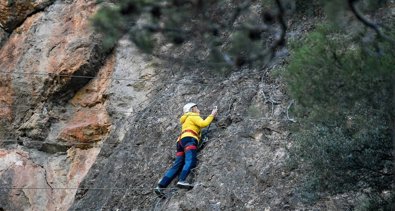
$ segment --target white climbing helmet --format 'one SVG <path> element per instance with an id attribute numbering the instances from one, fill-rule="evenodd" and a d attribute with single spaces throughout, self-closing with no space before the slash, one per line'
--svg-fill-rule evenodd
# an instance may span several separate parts
<path id="1" fill-rule="evenodd" d="M 190 109 L 195 106 L 197 106 L 197 104 L 193 103 L 188 103 L 184 105 L 183 110 L 184 113 L 190 112 Z"/>

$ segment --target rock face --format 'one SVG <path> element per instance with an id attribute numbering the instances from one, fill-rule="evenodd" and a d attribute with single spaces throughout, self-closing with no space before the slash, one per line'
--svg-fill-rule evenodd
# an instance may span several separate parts
<path id="1" fill-rule="evenodd" d="M 237 210 L 248 209 L 255 210 L 296 208 L 297 204 L 292 201 L 292 183 L 289 179 L 290 175 L 284 168 L 288 132 L 286 128 L 287 123 L 286 112 L 288 100 L 281 91 L 279 83 L 271 81 L 259 72 L 247 71 L 232 74 L 228 79 L 219 82 L 206 72 L 197 82 L 198 71 L 161 80 L 163 84 L 156 84 L 164 88 L 156 93 L 143 111 L 136 116 L 128 118 L 122 122 L 133 122 L 125 136 L 121 138 L 115 133 L 110 135 L 111 139 L 121 139 L 119 146 L 115 148 L 105 145 L 96 163 L 82 185 L 86 190 L 77 192 L 77 199 L 71 210 L 82 210 L 86 209 L 97 210 L 125 210 L 129 209 L 138 210 Z M 175 141 L 179 132 L 178 119 L 182 113 L 181 109 L 183 104 L 190 101 L 197 102 L 203 110 L 203 116 L 207 116 L 216 104 L 219 108 L 218 121 L 210 127 L 213 131 L 209 144 L 199 153 L 199 163 L 191 178 L 197 186 L 191 191 L 175 190 L 167 200 L 157 199 L 152 193 L 153 188 L 175 158 Z M 111 191 L 98 191 L 88 189 L 93 186 L 111 189 Z M 91 203 L 94 199 L 98 203 Z"/>
<path id="2" fill-rule="evenodd" d="M 55 0 L 34 0 L 30 1 L 18 0 L 14 1 L 6 0 L 0 0 L 0 11 L 2 11 L 0 15 L 0 26 L 7 31 L 10 32 L 15 29 L 15 27 L 23 22 L 27 16 L 31 15 L 31 14 L 44 9 L 47 6 L 51 4 Z"/>
<path id="3" fill-rule="evenodd" d="M 334 198 L 310 207 L 303 204 L 295 193 L 298 178 L 285 165 L 289 144 L 287 127 L 290 123 L 287 112 L 290 102 L 280 82 L 270 76 L 270 71 L 283 62 L 281 57 L 264 70 L 240 70 L 227 75 L 219 76 L 205 69 L 175 71 L 181 68 L 143 54 L 126 39 L 122 39 L 113 51 L 107 53 L 102 49 L 100 36 L 94 33 L 89 24 L 89 18 L 97 9 L 96 0 L 52 1 L 0 1 L 0 126 L 0 210 L 296 210 L 300 209 L 341 210 L 341 199 Z M 215 105 L 219 107 L 219 116 L 211 126 L 210 141 L 199 154 L 199 163 L 189 178 L 197 186 L 189 191 L 176 189 L 171 185 L 166 199 L 158 199 L 153 193 L 153 188 L 175 158 L 175 141 L 180 132 L 178 120 L 182 113 L 182 106 L 188 102 L 196 102 L 200 107 L 203 117 L 207 116 Z"/>
<path id="4" fill-rule="evenodd" d="M 23 24 L 12 33 L 0 52 L 0 70 L 9 74 L 1 74 L 2 83 L 0 89 L 4 94 L 0 102 L 2 107 L 6 107 L 0 114 L 1 117 L 5 117 L 9 120 L 12 119 L 16 124 L 20 124 L 23 118 L 27 118 L 25 114 L 31 107 L 36 107 L 37 104 L 50 100 L 54 102 L 66 101 L 70 99 L 76 90 L 78 90 L 88 82 L 90 78 L 72 78 L 68 75 L 94 76 L 98 71 L 104 56 L 97 41 L 98 39 L 89 26 L 89 17 L 95 12 L 96 8 L 94 1 L 76 1 L 71 4 L 67 4 L 61 1 L 59 1 L 49 7 L 44 11 L 35 14 L 26 19 Z M 12 108 L 13 105 L 26 105 L 27 108 Z"/>
<path id="5" fill-rule="evenodd" d="M 1 16 L 0 21 L 4 29 L 3 44 L 0 53 L 0 70 L 7 73 L 0 75 L 0 133 L 2 148 L 0 154 L 0 192 L 0 209 L 7 210 L 204 210 L 271 210 L 296 209 L 302 207 L 293 193 L 293 174 L 284 167 L 288 135 L 286 111 L 289 101 L 282 91 L 281 84 L 269 77 L 269 69 L 264 71 L 244 70 L 225 76 L 215 76 L 210 70 L 176 71 L 179 67 L 165 65 L 163 61 L 142 54 L 127 40 L 123 38 L 112 52 L 105 52 L 101 49 L 100 39 L 89 26 L 89 17 L 98 9 L 94 0 L 76 0 L 72 1 L 37 1 L 36 7 L 25 6 L 21 3 L 9 4 L 2 1 L 1 7 L 8 12 Z M 152 189 L 173 161 L 175 153 L 175 141 L 180 131 L 178 122 L 183 104 L 193 101 L 199 104 L 203 116 L 207 116 L 216 104 L 219 108 L 219 115 L 216 122 L 210 127 L 212 131 L 209 144 L 199 153 L 199 164 L 190 177 L 196 186 L 192 191 L 170 190 L 167 200 L 160 200 L 152 193 Z M 18 7 L 18 13 L 8 13 Z"/>
<path id="6" fill-rule="evenodd" d="M 1 148 L 0 153 L 0 210 L 67 210 L 72 205 L 80 183 L 88 172 L 102 148 L 103 144 L 107 142 L 111 147 L 121 140 L 109 139 L 110 131 L 122 138 L 130 125 L 121 122 L 128 116 L 145 108 L 157 76 L 158 61 L 140 54 L 128 40 L 122 40 L 114 52 L 106 52 L 102 50 L 100 36 L 93 33 L 88 20 L 98 7 L 95 0 L 77 0 L 75 1 L 41 1 L 47 6 L 27 13 L 20 12 L 2 16 L 1 23 L 8 24 L 7 31 L 0 29 L 0 144 Z M 3 11 L 11 11 L 13 7 L 2 2 L 2 6 L 10 6 Z M 113 127 L 120 120 L 122 126 Z M 15 30 L 10 26 L 18 26 Z"/>
<path id="7" fill-rule="evenodd" d="M 86 174 L 95 160 L 97 155 L 100 150 L 97 148 L 93 148 L 85 150 L 73 148 L 68 150 L 67 155 L 61 156 L 52 156 L 45 160 L 46 155 L 34 153 L 37 156 L 43 156 L 39 158 L 30 157 L 29 153 L 20 149 L 4 150 L 0 150 L 0 160 L 1 158 L 0 173 L 2 187 L 9 187 L 15 189 L 1 189 L 2 193 L 0 197 L 2 208 L 6 210 L 67 210 L 70 205 L 73 201 L 79 183 Z M 72 189 L 63 189 L 63 187 L 69 187 Z M 70 168 L 63 168 L 67 166 Z"/>
<path id="8" fill-rule="evenodd" d="M 0 26 L 0 48 L 1 48 L 3 44 L 6 40 L 8 37 L 8 33 L 6 33 Z"/>
<path id="9" fill-rule="evenodd" d="M 109 58 L 105 64 L 100 70 L 96 78 L 90 81 L 87 85 L 77 92 L 71 100 L 70 103 L 75 106 L 81 107 L 81 109 L 75 112 L 71 118 L 64 127 L 58 138 L 61 140 L 75 142 L 94 142 L 99 141 L 109 132 L 109 128 L 111 124 L 111 121 L 106 110 L 105 103 L 106 103 L 105 94 L 110 82 L 110 78 L 114 68 L 115 61 L 114 57 Z"/>
<path id="10" fill-rule="evenodd" d="M 99 36 L 93 33 L 88 20 L 97 9 L 96 1 L 77 0 L 73 1 L 0 1 L 1 14 L 0 23 L 5 30 L 0 30 L 0 144 L 2 148 L 0 154 L 0 184 L 1 188 L 0 210 L 67 210 L 71 205 L 80 182 L 89 170 L 100 150 L 100 144 L 88 145 L 84 142 L 102 142 L 110 131 L 111 121 L 106 109 L 106 91 L 109 87 L 115 64 L 114 56 L 101 49 Z"/>

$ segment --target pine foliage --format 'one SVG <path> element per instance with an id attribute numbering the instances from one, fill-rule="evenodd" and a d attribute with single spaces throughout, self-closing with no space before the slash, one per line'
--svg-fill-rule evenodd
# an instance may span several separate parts
<path id="1" fill-rule="evenodd" d="M 285 76 L 290 93 L 297 102 L 295 112 L 298 116 L 299 122 L 298 128 L 293 135 L 294 145 L 292 149 L 292 159 L 297 161 L 306 174 L 306 187 L 304 195 L 311 199 L 317 199 L 310 193 L 325 192 L 333 194 L 351 191 L 368 191 L 372 196 L 380 196 L 387 191 L 392 192 L 394 185 L 393 144 L 392 140 L 394 117 L 394 101 L 395 51 L 388 42 L 376 42 L 381 50 L 364 45 L 360 45 L 353 36 L 331 27 L 327 24 L 310 33 L 304 41 L 294 45 L 294 52 Z M 376 197 L 384 207 L 390 203 L 390 197 Z"/>
<path id="2" fill-rule="evenodd" d="M 204 63 L 215 69 L 228 68 L 240 68 L 244 66 L 254 64 L 258 66 L 266 63 L 273 54 L 274 50 L 284 45 L 285 27 L 284 16 L 293 8 L 288 8 L 284 2 L 279 0 L 271 1 L 210 0 L 203 1 L 199 0 L 129 0 L 111 1 L 101 1 L 101 7 L 92 20 L 93 24 L 97 31 L 103 34 L 105 39 L 104 46 L 111 49 L 122 36 L 128 35 L 131 41 L 144 52 L 158 56 L 162 56 L 167 60 L 174 58 L 190 65 L 200 66 Z M 277 37 L 280 32 L 281 36 Z"/>

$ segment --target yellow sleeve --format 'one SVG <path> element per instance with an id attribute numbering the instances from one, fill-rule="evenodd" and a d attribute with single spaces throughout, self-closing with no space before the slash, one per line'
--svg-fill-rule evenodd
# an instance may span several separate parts
<path id="1" fill-rule="evenodd" d="M 189 115 L 185 115 L 185 113 L 180 119 L 180 123 L 183 124 L 188 116 Z"/>
<path id="2" fill-rule="evenodd" d="M 207 127 L 207 126 L 213 121 L 214 117 L 213 115 L 209 115 L 204 121 L 200 116 L 193 116 L 191 120 L 192 120 L 193 123 L 201 128 Z"/>

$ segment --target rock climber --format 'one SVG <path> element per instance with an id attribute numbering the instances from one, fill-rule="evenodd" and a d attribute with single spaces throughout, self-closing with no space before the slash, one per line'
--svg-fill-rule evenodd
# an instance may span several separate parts
<path id="1" fill-rule="evenodd" d="M 210 125 L 217 113 L 217 108 L 215 107 L 207 118 L 203 120 L 200 116 L 200 111 L 196 103 L 187 103 L 183 108 L 184 115 L 180 118 L 180 122 L 182 125 L 182 131 L 177 141 L 176 148 L 177 148 L 176 157 L 172 167 L 166 172 L 164 176 L 159 182 L 157 186 L 154 190 L 158 196 L 164 196 L 163 189 L 167 187 L 175 177 L 179 174 L 179 180 L 177 183 L 177 187 L 187 189 L 193 188 L 193 185 L 187 182 L 186 179 L 191 170 L 196 166 L 197 160 L 197 147 L 199 143 L 201 134 L 201 129 Z"/>

